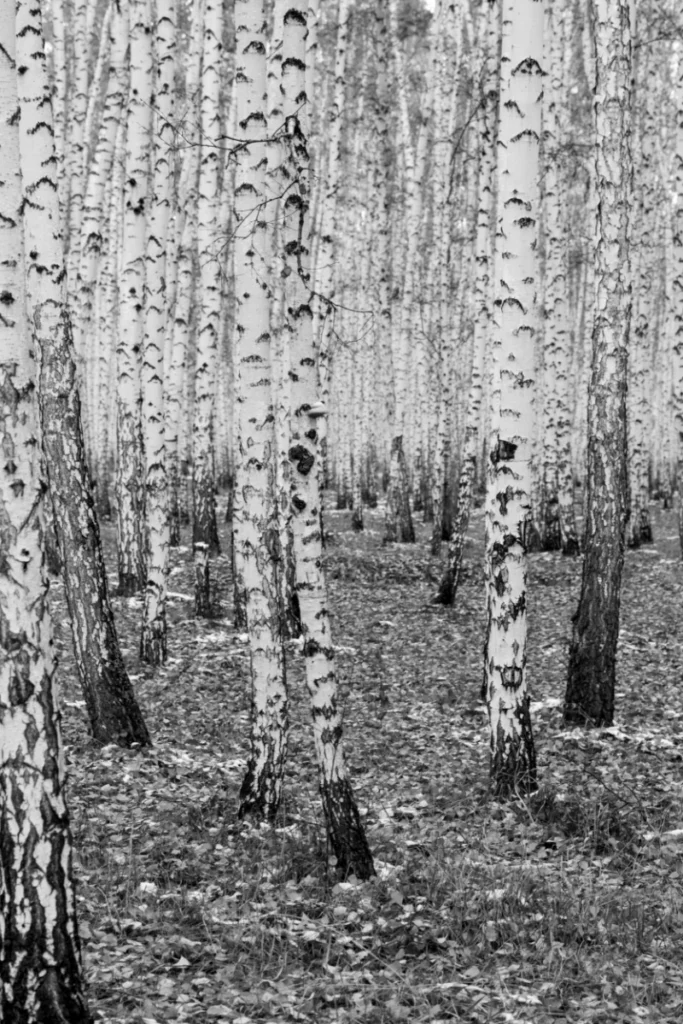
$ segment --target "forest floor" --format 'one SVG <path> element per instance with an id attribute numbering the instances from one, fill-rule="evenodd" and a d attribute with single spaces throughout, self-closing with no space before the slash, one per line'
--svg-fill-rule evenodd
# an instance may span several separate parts
<path id="1" fill-rule="evenodd" d="M 382 516 L 370 512 L 362 535 L 351 532 L 349 514 L 330 511 L 327 561 L 339 671 L 345 699 L 346 752 L 379 874 L 371 882 L 340 881 L 326 851 L 301 654 L 293 646 L 288 655 L 292 726 L 284 805 L 275 828 L 236 821 L 235 809 L 248 749 L 248 657 L 246 639 L 232 628 L 228 554 L 214 563 L 225 616 L 208 622 L 193 619 L 191 555 L 187 547 L 172 552 L 169 664 L 154 673 L 137 661 L 140 600 L 114 599 L 124 652 L 155 744 L 149 752 L 96 747 L 89 741 L 59 582 L 53 584 L 76 856 L 80 925 L 91 1006 L 98 1022 L 346 1023 L 467 1021 L 518 1024 L 649 1021 L 679 1023 L 683 1018 L 683 583 L 674 512 L 654 511 L 655 545 L 627 552 L 619 652 L 616 725 L 592 732 L 560 727 L 568 643 L 580 582 L 580 560 L 544 553 L 531 556 L 529 671 L 541 791 L 531 802 L 496 803 L 487 796 L 488 737 L 480 693 L 484 620 L 482 512 L 473 514 L 462 586 L 454 610 L 432 604 L 441 564 L 429 555 L 427 526 L 414 546 L 381 546 Z M 104 537 L 113 570 L 113 534 L 107 525 Z"/>

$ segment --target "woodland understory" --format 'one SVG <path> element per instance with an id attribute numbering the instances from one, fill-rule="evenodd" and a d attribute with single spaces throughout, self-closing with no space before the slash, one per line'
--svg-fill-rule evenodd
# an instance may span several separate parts
<path id="1" fill-rule="evenodd" d="M 571 623 L 580 588 L 580 559 L 546 553 L 530 555 L 529 672 L 540 787 L 530 800 L 498 803 L 488 798 L 488 721 L 480 698 L 484 602 L 482 509 L 473 512 L 457 604 L 453 609 L 431 603 L 441 575 L 441 561 L 428 553 L 431 527 L 418 524 L 418 544 L 382 546 L 382 510 L 367 513 L 364 533 L 351 531 L 351 512 L 327 512 L 327 566 L 345 715 L 348 760 L 378 875 L 368 882 L 339 878 L 325 845 L 301 654 L 294 642 L 287 646 L 292 725 L 284 802 L 274 827 L 236 820 L 238 793 L 248 753 L 250 684 L 247 640 L 233 629 L 227 528 L 216 570 L 221 608 L 213 621 L 193 618 L 192 559 L 188 546 L 171 551 L 169 661 L 155 670 L 137 661 L 140 598 L 115 598 L 117 627 L 154 745 L 144 752 L 92 745 L 76 676 L 60 581 L 52 581 L 69 770 L 80 924 L 90 1004 L 96 1020 L 107 1022 L 311 1022 L 467 1021 L 518 1024 L 649 1021 L 678 1023 L 683 1017 L 683 590 L 675 512 L 652 509 L 656 543 L 627 551 L 619 645 L 616 725 L 604 730 L 563 729 L 561 721 Z M 110 569 L 115 566 L 113 527 L 103 524 Z"/>

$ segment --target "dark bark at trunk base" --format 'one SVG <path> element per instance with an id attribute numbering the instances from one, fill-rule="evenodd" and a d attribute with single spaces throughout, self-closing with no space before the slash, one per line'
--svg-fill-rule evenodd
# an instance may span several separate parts
<path id="1" fill-rule="evenodd" d="M 49 966 L 41 980 L 36 993 L 24 986 L 22 990 L 19 978 L 14 983 L 8 978 L 7 984 L 15 994 L 11 1000 L 0 994 L 0 1019 L 7 1024 L 92 1024 L 93 1018 L 88 1009 L 77 972 L 72 978 L 67 972 L 64 964 L 60 963 L 59 968 Z M 0 969 L 0 985 L 5 986 L 4 970 Z M 30 1006 L 22 1005 L 21 995 Z"/>
<path id="2" fill-rule="evenodd" d="M 142 587 L 138 578 L 137 574 L 124 572 L 119 571 L 119 582 L 117 590 L 117 595 L 121 597 L 129 597 L 134 596 L 139 593 Z"/>
<path id="3" fill-rule="evenodd" d="M 392 451 L 391 455 L 392 465 L 391 477 L 387 495 L 387 504 L 384 543 L 415 543 L 415 534 L 410 509 L 408 480 L 402 443 L 402 436 L 396 436 L 392 442 Z"/>
<path id="4" fill-rule="evenodd" d="M 562 535 L 559 504 L 555 499 L 547 502 L 546 506 L 544 528 L 542 542 L 542 549 L 545 551 L 558 551 L 562 549 Z"/>
<path id="5" fill-rule="evenodd" d="M 165 613 L 164 619 L 158 623 L 155 623 L 150 635 L 141 636 L 140 649 L 140 659 L 147 664 L 157 667 L 166 663 L 167 657 L 167 631 L 165 623 Z"/>
<path id="6" fill-rule="evenodd" d="M 351 519 L 351 524 L 352 530 L 359 532 L 364 530 L 363 512 L 362 505 L 358 505 L 353 511 Z"/>
<path id="7" fill-rule="evenodd" d="M 214 618 L 217 611 L 213 599 L 208 545 L 198 541 L 194 544 L 195 594 L 195 617 L 202 618 Z"/>
<path id="8" fill-rule="evenodd" d="M 289 724 L 286 720 L 283 726 L 285 733 L 279 756 L 275 756 L 273 747 L 269 745 L 265 762 L 259 774 L 253 752 L 250 757 L 240 791 L 239 800 L 238 818 L 255 817 L 272 823 L 276 817 L 281 803 L 282 783 L 287 753 L 286 735 Z"/>
<path id="9" fill-rule="evenodd" d="M 93 739 L 104 746 L 112 742 L 122 747 L 152 747 L 152 742 L 122 659 L 113 655 L 110 649 L 109 656 L 111 660 L 109 664 L 101 667 L 101 681 L 96 695 L 91 687 L 84 690 Z"/>
<path id="10" fill-rule="evenodd" d="M 346 876 L 353 873 L 360 881 L 376 875 L 373 860 L 349 780 L 343 779 L 331 782 L 321 781 L 320 789 L 330 844 L 337 859 L 337 868 Z"/>
<path id="11" fill-rule="evenodd" d="M 562 554 L 566 556 L 578 556 L 581 550 L 579 539 L 575 532 L 570 532 L 565 537 L 562 548 Z"/>
<path id="12" fill-rule="evenodd" d="M 452 567 L 448 566 L 443 574 L 439 589 L 431 603 L 447 606 L 453 606 L 457 588 L 456 585 L 455 576 Z"/>
<path id="13" fill-rule="evenodd" d="M 605 545 L 598 549 L 587 549 L 584 563 L 581 598 L 578 609 L 574 617 L 573 634 L 569 655 L 568 683 L 565 696 L 564 713 L 564 724 L 591 727 L 610 726 L 613 721 L 621 578 L 623 562 L 623 529 L 621 539 L 617 535 L 617 548 L 610 554 Z"/>
<path id="14" fill-rule="evenodd" d="M 640 538 L 640 542 L 643 544 L 653 543 L 653 533 L 648 509 L 642 508 L 640 514 L 639 532 Z"/>
<path id="15" fill-rule="evenodd" d="M 490 768 L 492 797 L 502 800 L 517 796 L 525 796 L 537 791 L 537 764 L 530 719 L 530 697 L 526 696 L 522 705 L 517 712 L 521 727 L 521 735 L 515 745 L 503 736 L 499 737 L 496 745 L 497 753 L 492 757 Z"/>
<path id="16" fill-rule="evenodd" d="M 543 543 L 540 531 L 534 522 L 530 520 L 528 527 L 526 546 L 527 553 L 537 553 L 543 551 Z"/>

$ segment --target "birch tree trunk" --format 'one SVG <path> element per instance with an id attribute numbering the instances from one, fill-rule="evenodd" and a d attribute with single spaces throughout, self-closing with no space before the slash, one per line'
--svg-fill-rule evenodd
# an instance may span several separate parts
<path id="1" fill-rule="evenodd" d="M 117 525 L 119 592 L 123 595 L 134 594 L 145 586 L 144 544 L 142 532 L 144 521 L 144 457 L 142 449 L 140 412 L 141 397 L 140 378 L 141 349 L 143 338 L 143 321 L 146 249 L 145 244 L 146 211 L 149 205 L 149 177 L 152 77 L 151 20 L 149 0 L 133 0 L 130 4 L 130 43 L 131 89 L 128 110 L 121 281 L 119 296 L 120 306 L 119 339 L 117 350 L 118 379 L 117 406 Z"/>
<path id="2" fill-rule="evenodd" d="M 150 739 L 123 662 L 108 594 L 107 578 L 81 431 L 81 411 L 65 283 L 49 92 L 43 49 L 36 44 L 42 32 L 39 10 L 24 2 L 17 8 L 17 56 L 25 70 L 19 78 L 20 148 L 24 210 L 28 295 L 33 332 L 40 354 L 40 400 L 43 443 L 74 644 L 76 665 L 83 691 L 93 736 L 98 742 L 148 745 Z"/>
<path id="3" fill-rule="evenodd" d="M 65 764 L 54 676 L 43 529 L 43 500 L 47 487 L 40 456 L 36 365 L 31 353 L 34 347 L 26 315 L 22 221 L 26 202 L 21 186 L 17 82 L 31 75 L 28 93 L 35 89 L 34 65 L 43 63 L 42 30 L 37 11 L 29 12 L 27 3 L 19 3 L 16 27 L 14 1 L 2 0 L 0 7 L 0 149 L 3 169 L 0 184 L 0 244 L 3 256 L 0 266 L 0 434 L 5 468 L 0 477 L 0 677 L 0 833 L 2 848 L 0 873 L 0 1020 L 20 1024 L 41 1020 L 88 1024 L 91 1020 L 84 996 L 73 879 L 72 844 L 65 795 Z M 15 51 L 15 30 L 26 53 L 28 74 L 18 75 L 18 62 L 25 57 Z M 53 156 L 51 183 L 57 207 L 57 170 L 50 124 L 49 138 Z M 49 93 L 41 86 L 38 97 L 49 105 Z M 34 158 L 34 180 L 42 169 Z"/>
<path id="4" fill-rule="evenodd" d="M 631 45 L 629 0 L 595 0 L 596 67 L 594 110 L 596 133 L 596 174 L 598 197 L 595 262 L 596 270 L 596 302 L 592 335 L 593 349 L 588 407 L 587 496 L 584 560 L 580 603 L 574 617 L 564 713 L 565 723 L 592 726 L 606 726 L 613 722 L 616 656 L 627 508 L 626 411 L 627 352 L 631 320 L 631 275 L 629 245 L 629 213 L 631 209 L 631 124 L 630 111 Z"/>
<path id="5" fill-rule="evenodd" d="M 492 790 L 499 797 L 536 788 L 536 758 L 532 734 L 526 676 L 527 621 L 527 542 L 531 521 L 531 464 L 534 424 L 535 345 L 540 331 L 538 233 L 540 198 L 538 171 L 543 67 L 543 4 L 537 0 L 503 0 L 497 184 L 499 213 L 496 247 L 495 299 L 499 353 L 495 361 L 493 427 L 491 441 L 486 518 L 486 567 L 488 618 L 483 688 L 490 721 Z"/>
<path id="6" fill-rule="evenodd" d="M 448 605 L 454 604 L 459 581 L 472 500 L 478 451 L 486 338 L 490 335 L 493 270 L 493 251 L 491 221 L 494 216 L 496 112 L 498 89 L 496 70 L 499 13 L 496 5 L 489 0 L 485 0 L 480 10 L 479 29 L 479 51 L 482 55 L 483 71 L 481 105 L 479 116 L 479 162 L 477 184 L 474 295 L 475 314 L 471 371 L 458 486 L 456 511 L 449 543 L 448 561 L 434 602 Z"/>
<path id="7" fill-rule="evenodd" d="M 288 706 L 279 609 L 278 558 L 279 554 L 277 514 L 273 484 L 275 451 L 268 274 L 267 176 L 266 53 L 264 0 L 235 0 L 236 57 L 235 100 L 238 138 L 246 144 L 238 150 L 235 179 L 235 287 L 237 302 L 235 326 L 236 396 L 239 411 L 235 475 L 234 534 L 244 579 L 252 675 L 251 747 L 247 770 L 240 794 L 240 817 L 253 812 L 273 820 L 280 802 L 288 732 Z"/>
<path id="8" fill-rule="evenodd" d="M 181 521 L 187 522 L 187 509 L 181 493 L 181 476 L 180 471 L 182 426 L 185 415 L 184 400 L 190 340 L 190 323 L 194 292 L 194 263 L 197 241 L 197 184 L 199 160 L 199 108 L 198 97 L 204 37 L 204 0 L 197 0 L 193 7 L 190 35 L 192 42 L 186 78 L 186 101 L 183 133 L 187 143 L 185 150 L 178 192 L 177 214 L 174 226 L 176 259 L 176 295 L 167 342 L 169 358 L 165 371 L 165 442 L 169 499 L 170 544 L 176 548 L 180 543 Z"/>
<path id="9" fill-rule="evenodd" d="M 549 79 L 544 86 L 544 146 L 546 157 L 544 171 L 545 237 L 546 272 L 545 277 L 545 379 L 546 389 L 544 438 L 543 519 L 543 545 L 546 550 L 559 550 L 568 555 L 579 554 L 579 544 L 574 512 L 569 378 L 570 366 L 570 323 L 567 282 L 567 221 L 565 187 L 561 168 L 560 149 L 563 139 L 562 107 L 565 101 L 567 69 L 564 65 L 566 24 L 569 11 L 556 4 L 546 9 L 546 29 Z"/>
<path id="10" fill-rule="evenodd" d="M 154 164 L 146 242 L 145 333 L 141 372 L 142 427 L 145 468 L 145 545 L 146 565 L 145 596 L 140 651 L 141 659 L 153 665 L 161 665 L 167 660 L 166 599 L 169 549 L 168 486 L 166 469 L 164 407 L 164 357 L 167 317 L 166 259 L 170 217 L 174 194 L 175 165 L 173 151 L 175 132 L 174 126 L 176 51 L 175 0 L 166 0 L 157 10 L 155 67 L 156 75 L 153 160 Z"/>
<path id="11" fill-rule="evenodd" d="M 77 304 L 71 305 L 78 320 L 78 331 L 82 340 L 82 355 L 89 367 L 86 381 L 89 397 L 87 403 L 91 427 L 88 432 L 90 464 L 98 486 L 100 474 L 97 460 L 100 452 L 92 440 L 98 429 L 97 422 L 101 417 L 97 408 L 99 396 L 97 388 L 98 379 L 96 346 L 93 342 L 93 306 L 97 272 L 104 248 L 107 231 L 107 217 L 105 213 L 105 195 L 112 182 L 117 135 L 128 94 L 128 8 L 117 0 L 113 0 L 111 21 L 106 29 L 111 36 L 111 47 L 108 79 L 99 134 L 86 182 L 82 216 Z"/>
<path id="12" fill-rule="evenodd" d="M 673 277 L 672 300 L 675 329 L 673 342 L 674 352 L 674 407 L 676 447 L 675 455 L 676 471 L 676 486 L 678 493 L 678 526 L 681 555 L 683 559 L 683 60 L 679 60 L 677 80 L 675 84 L 675 91 L 677 114 L 674 161 L 674 184 L 677 200 L 673 210 L 673 223 L 672 254 L 675 265 Z"/>
<path id="13" fill-rule="evenodd" d="M 220 57 L 222 46 L 223 0 L 206 0 L 204 27 L 204 42 L 201 84 L 201 148 L 198 193 L 198 245 L 201 303 L 196 343 L 194 417 L 192 431 L 193 499 L 193 543 L 195 563 L 195 615 L 208 616 L 213 613 L 209 562 L 209 556 L 219 553 L 215 503 L 215 461 L 213 431 L 218 334 L 221 292 L 220 269 L 215 246 L 216 220 L 218 213 L 218 172 L 220 156 Z"/>
<path id="14" fill-rule="evenodd" d="M 321 500 L 318 441 L 318 415 L 317 348 L 314 336 L 310 294 L 309 249 L 310 240 L 307 139 L 308 109 L 305 91 L 307 0 L 291 0 L 284 21 L 282 74 L 283 108 L 286 142 L 289 149 L 292 186 L 282 205 L 281 243 L 289 272 L 286 276 L 285 329 L 289 334 L 290 370 L 293 415 L 289 457 L 292 467 L 292 523 L 297 591 L 303 633 L 307 683 L 311 700 L 315 747 L 319 766 L 321 794 L 330 841 L 339 868 L 362 879 L 374 875 L 374 867 L 346 767 L 342 742 L 343 729 L 338 697 L 325 577 L 322 563 Z"/>

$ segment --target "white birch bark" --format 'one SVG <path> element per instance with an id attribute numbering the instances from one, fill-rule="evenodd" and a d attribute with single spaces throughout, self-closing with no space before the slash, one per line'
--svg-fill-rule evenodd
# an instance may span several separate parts
<path id="1" fill-rule="evenodd" d="M 629 383 L 627 395 L 629 479 L 630 506 L 628 528 L 628 542 L 633 548 L 653 540 L 649 511 L 649 441 L 652 431 L 649 396 L 651 376 L 653 337 L 652 329 L 655 310 L 655 232 L 656 146 L 660 131 L 657 116 L 663 97 L 657 95 L 657 86 L 652 74 L 654 55 L 639 48 L 635 91 L 639 98 L 639 113 L 634 151 L 638 156 L 636 171 L 638 183 L 636 194 L 639 200 L 634 213 L 633 245 L 636 256 L 633 269 L 638 278 L 634 296 L 633 325 L 633 350 L 629 362 Z"/>
<path id="2" fill-rule="evenodd" d="M 112 506 L 110 492 L 114 476 L 112 472 L 116 443 L 117 367 L 116 355 L 119 321 L 118 285 L 119 281 L 119 244 L 122 234 L 126 136 L 126 121 L 122 117 L 116 136 L 110 187 L 106 205 L 107 215 L 107 227 L 103 253 L 98 266 L 95 293 L 95 305 L 93 325 L 94 346 L 97 358 L 93 386 L 95 398 L 94 407 L 105 411 L 94 418 L 91 440 L 90 462 L 96 483 L 99 508 L 110 515 Z"/>
<path id="3" fill-rule="evenodd" d="M 167 655 L 166 602 L 169 545 L 168 494 L 165 451 L 164 408 L 164 356 L 167 318 L 166 259 L 170 218 L 174 195 L 175 162 L 174 157 L 175 131 L 174 127 L 176 54 L 176 0 L 166 0 L 157 10 L 155 66 L 156 74 L 153 144 L 153 165 L 149 215 L 147 222 L 144 342 L 141 372 L 142 428 L 145 465 L 145 539 L 146 569 L 145 596 L 140 650 L 141 658 L 154 665 L 164 664 Z"/>
<path id="4" fill-rule="evenodd" d="M 86 183 L 83 201 L 77 302 L 72 305 L 80 341 L 80 352 L 89 369 L 84 381 L 87 393 L 86 414 L 88 419 L 90 447 L 94 449 L 93 436 L 97 430 L 98 408 L 96 349 L 92 342 L 93 294 L 104 243 L 103 232 L 106 228 L 104 196 L 111 179 L 116 139 L 128 93 L 128 10 L 118 0 L 114 0 L 108 10 L 112 16 L 102 28 L 111 38 L 108 83 L 102 113 L 102 120 L 98 139 L 89 169 L 85 166 L 84 171 Z"/>
<path id="5" fill-rule="evenodd" d="M 538 178 L 543 62 L 543 4 L 538 0 L 503 0 L 497 182 L 499 211 L 496 251 L 495 298 L 499 352 L 495 365 L 494 398 L 496 402 L 491 443 L 486 520 L 486 569 L 488 616 L 483 689 L 490 725 L 492 788 L 499 797 L 531 790 L 536 787 L 536 764 L 530 717 L 526 673 L 527 623 L 527 535 L 531 520 L 531 463 L 534 422 L 533 392 L 536 342 L 540 331 L 538 237 L 540 194 Z"/>
<path id="6" fill-rule="evenodd" d="M 69 201 L 66 237 L 68 251 L 67 268 L 70 287 L 76 292 L 80 258 L 85 156 L 85 124 L 88 102 L 89 70 L 89 40 L 88 25 L 89 9 L 94 7 L 96 0 L 74 0 L 72 21 L 73 31 L 73 75 L 69 84 L 68 113 L 68 138 L 66 152 L 66 174 L 68 178 Z M 81 357 L 80 339 L 75 337 L 77 352 Z"/>
<path id="7" fill-rule="evenodd" d="M 68 85 L 66 43 L 66 31 L 67 25 L 65 0 L 52 0 L 51 6 L 52 20 L 52 56 L 53 90 L 52 98 L 56 152 L 58 163 L 58 178 L 62 223 L 66 223 L 68 212 L 68 179 L 66 173 L 65 159 L 67 139 L 67 91 Z"/>
<path id="8" fill-rule="evenodd" d="M 320 477 L 317 469 L 318 445 L 316 406 L 318 401 L 317 360 L 309 286 L 309 247 L 310 243 L 307 136 L 308 108 L 305 91 L 305 70 L 306 0 L 292 0 L 284 20 L 282 78 L 286 141 L 289 145 L 292 187 L 283 203 L 281 242 L 290 272 L 286 277 L 286 329 L 290 334 L 292 406 L 292 432 L 289 456 L 292 466 L 292 521 L 297 589 L 304 641 L 304 653 L 323 806 L 331 844 L 340 869 L 366 879 L 375 872 L 345 763 L 342 739 L 343 732 L 331 637 L 325 576 L 322 565 L 321 500 Z"/>
<path id="9" fill-rule="evenodd" d="M 0 568 L 0 756 L 3 768 L 0 819 L 3 849 L 0 867 L 0 1017 L 3 1021 L 64 1020 L 85 1024 L 91 1020 L 85 1001 L 76 918 L 76 899 L 73 882 L 72 845 L 65 794 L 65 763 L 54 675 L 43 527 L 43 504 L 47 490 L 40 450 L 34 346 L 26 315 L 21 177 L 15 32 L 26 28 L 26 4 L 20 5 L 20 22 L 15 26 L 14 0 L 2 0 L 0 7 L 0 151 L 2 158 L 0 197 L 0 431 L 4 467 L 0 479 L 0 545 L 3 555 Z"/>
<path id="10" fill-rule="evenodd" d="M 673 317 L 675 326 L 674 341 L 674 381 L 676 440 L 675 460 L 676 466 L 676 486 L 678 494 L 678 524 L 681 553 L 683 558 L 683 59 L 678 65 L 678 76 L 675 85 L 676 108 L 678 113 L 676 127 L 673 182 L 676 195 L 676 201 L 673 210 L 673 223 L 672 254 L 675 267 L 673 281 L 672 295 Z"/>
<path id="11" fill-rule="evenodd" d="M 193 502 L 193 545 L 196 558 L 195 573 L 195 615 L 206 616 L 213 614 L 209 562 L 206 556 L 218 554 L 219 545 L 216 521 L 213 423 L 221 298 L 220 268 L 216 248 L 216 219 L 218 215 L 218 191 L 220 152 L 220 58 L 222 46 L 223 0 L 206 0 L 204 24 L 204 42 L 201 84 L 201 146 L 199 171 L 197 223 L 200 291 L 200 310 L 196 342 L 196 356 L 194 374 L 194 413 L 192 430 Z"/>
<path id="12" fill-rule="evenodd" d="M 238 149 L 235 178 L 235 287 L 237 303 L 235 326 L 236 396 L 239 412 L 236 464 L 236 499 L 233 513 L 235 541 L 244 578 L 252 676 L 251 747 L 247 770 L 240 793 L 240 816 L 256 812 L 272 820 L 279 807 L 287 745 L 288 707 L 278 601 L 277 553 L 278 549 L 276 509 L 273 487 L 275 449 L 270 330 L 270 307 L 267 274 L 270 261 L 267 249 L 269 236 L 264 203 L 268 194 L 266 141 L 268 126 L 265 105 L 267 98 L 265 16 L 263 0 L 235 0 L 236 51 L 235 97 L 238 138 L 250 144 Z"/>
<path id="13" fill-rule="evenodd" d="M 596 63 L 594 106 L 597 212 L 595 239 L 596 290 L 592 336 L 592 356 L 588 408 L 587 486 L 584 562 L 581 595 L 573 625 L 564 713 L 565 723 L 596 727 L 612 725 L 614 711 L 615 669 L 627 507 L 627 435 L 626 412 L 627 359 L 631 318 L 630 214 L 632 207 L 631 117 L 630 112 L 631 66 L 630 3 L 626 0 L 595 0 Z"/>
<path id="14" fill-rule="evenodd" d="M 165 364 L 165 443 L 169 502 L 170 546 L 179 546 L 181 537 L 181 524 L 188 521 L 187 496 L 181 471 L 181 463 L 188 411 L 185 396 L 187 382 L 192 311 L 195 294 L 195 261 L 197 246 L 197 185 L 199 161 L 200 84 L 204 34 L 205 0 L 196 0 L 193 6 L 190 36 L 192 43 L 189 53 L 185 84 L 185 107 L 182 130 L 184 144 L 183 161 L 178 191 L 177 209 L 174 226 L 175 274 L 175 296 L 172 315 L 169 319 Z"/>
<path id="15" fill-rule="evenodd" d="M 153 67 L 151 43 L 152 30 L 150 0 L 132 0 L 130 7 L 130 49 L 131 83 L 127 121 L 127 137 L 120 298 L 119 338 L 117 350 L 118 384 L 117 428 L 117 530 L 119 589 L 121 594 L 130 595 L 145 586 L 144 545 L 141 526 L 144 522 L 143 467 L 140 415 L 140 370 L 143 323 L 146 248 L 145 244 L 146 214 L 150 200 L 149 177 L 152 82 Z"/>
<path id="16" fill-rule="evenodd" d="M 548 78 L 545 83 L 543 120 L 545 160 L 544 175 L 545 231 L 545 252 L 546 258 L 544 300 L 545 309 L 544 340 L 546 394 L 544 403 L 545 419 L 543 427 L 544 472 L 543 477 L 543 545 L 546 550 L 561 549 L 564 554 L 578 554 L 579 544 L 574 512 L 572 455 L 571 450 L 570 365 L 570 316 L 568 301 L 566 256 L 567 252 L 567 221 L 565 187 L 561 167 L 560 150 L 563 140 L 563 117 L 568 69 L 564 65 L 569 10 L 560 6 L 546 8 L 546 43 Z"/>

